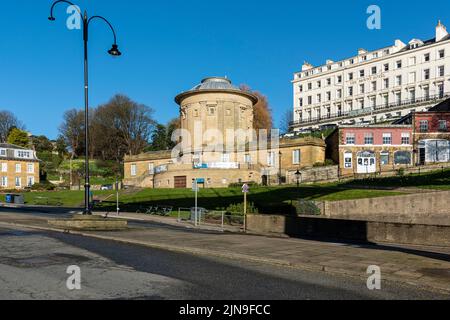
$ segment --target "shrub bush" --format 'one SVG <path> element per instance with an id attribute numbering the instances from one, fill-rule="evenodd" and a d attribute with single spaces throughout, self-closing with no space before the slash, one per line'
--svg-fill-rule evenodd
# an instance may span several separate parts
<path id="1" fill-rule="evenodd" d="M 231 205 L 226 208 L 218 209 L 221 211 L 226 211 L 227 214 L 234 214 L 238 213 L 243 214 L 244 212 L 244 204 L 242 203 L 238 203 L 240 204 L 233 204 Z M 247 214 L 257 214 L 259 213 L 258 208 L 255 207 L 254 203 L 248 202 L 247 205 Z"/>
<path id="2" fill-rule="evenodd" d="M 49 182 L 45 181 L 40 183 L 34 184 L 31 188 L 31 190 L 36 191 L 53 191 L 56 189 L 55 185 L 54 185 Z"/>

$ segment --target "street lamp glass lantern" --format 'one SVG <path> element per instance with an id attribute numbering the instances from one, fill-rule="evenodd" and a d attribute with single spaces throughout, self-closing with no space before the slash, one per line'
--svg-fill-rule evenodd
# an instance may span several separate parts
<path id="1" fill-rule="evenodd" d="M 115 43 L 113 46 L 112 44 L 112 48 L 107 52 L 111 55 L 115 57 L 121 56 L 123 54 L 119 51 L 117 43 L 116 45 Z"/>

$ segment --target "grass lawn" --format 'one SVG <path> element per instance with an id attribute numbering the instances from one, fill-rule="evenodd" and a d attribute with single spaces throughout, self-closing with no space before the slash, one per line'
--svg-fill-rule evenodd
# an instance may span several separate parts
<path id="1" fill-rule="evenodd" d="M 446 169 L 444 170 L 440 170 L 428 173 L 399 176 L 382 178 L 355 180 L 341 185 L 344 186 L 355 186 L 362 185 L 376 187 L 381 186 L 397 188 L 400 187 L 413 187 L 427 189 L 446 190 L 450 190 L 450 169 Z"/>
<path id="2" fill-rule="evenodd" d="M 385 187 L 390 187 L 394 189 L 398 187 L 414 187 L 432 189 L 450 190 L 450 170 L 441 171 L 419 175 L 409 175 L 402 177 L 395 177 L 360 180 L 350 182 L 316 185 L 304 185 L 298 188 L 294 186 L 272 187 L 252 187 L 247 201 L 254 203 L 261 213 L 282 213 L 292 209 L 291 202 L 300 199 L 323 201 L 335 201 L 399 195 L 403 194 L 395 191 L 357 188 L 358 186 Z M 145 189 L 131 195 L 128 191 L 122 191 L 120 196 L 121 208 L 124 211 L 134 212 L 141 207 L 160 206 L 171 206 L 175 209 L 194 207 L 194 193 L 189 189 Z M 243 196 L 240 188 L 228 188 L 226 189 L 202 189 L 199 193 L 199 206 L 211 210 L 220 210 L 234 204 L 243 203 Z M 25 200 L 27 204 L 44 205 L 59 205 L 73 207 L 83 207 L 84 191 L 61 191 L 59 192 L 39 192 L 25 193 Z M 115 191 L 94 191 L 95 197 L 103 200 L 109 196 L 113 196 L 100 205 L 104 209 L 115 209 Z M 4 196 L 0 196 L 0 201 L 4 201 Z"/>
<path id="3" fill-rule="evenodd" d="M 389 195 L 398 195 L 399 193 L 375 190 L 343 189 L 337 185 L 324 186 L 280 187 L 253 187 L 248 197 L 248 201 L 253 202 L 260 212 L 271 213 L 290 208 L 289 202 L 300 198 L 311 200 L 342 200 L 384 196 Z M 189 189 L 145 189 L 134 194 L 130 194 L 121 191 L 120 199 L 122 211 L 134 212 L 142 206 L 172 206 L 176 210 L 181 207 L 189 208 L 194 206 L 194 193 Z M 30 205 L 45 205 L 79 207 L 83 205 L 84 191 L 60 191 L 58 192 L 35 192 L 25 193 L 25 202 Z M 243 196 L 240 188 L 229 188 L 227 189 L 202 189 L 199 193 L 199 206 L 212 210 L 219 210 L 233 204 L 243 203 Z M 115 191 L 95 191 L 93 196 L 103 199 L 112 196 L 108 201 L 101 204 L 104 209 L 115 209 Z"/>

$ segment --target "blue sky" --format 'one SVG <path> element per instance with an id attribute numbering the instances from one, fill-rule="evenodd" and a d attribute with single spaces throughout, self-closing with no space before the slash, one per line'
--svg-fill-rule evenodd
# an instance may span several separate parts
<path id="1" fill-rule="evenodd" d="M 117 29 L 119 46 L 124 55 L 117 60 L 106 54 L 112 43 L 110 32 L 104 24 L 96 23 L 90 29 L 90 65 L 91 107 L 106 102 L 116 93 L 122 93 L 155 109 L 155 119 L 164 123 L 179 114 L 173 96 L 195 86 L 202 78 L 210 76 L 228 76 L 236 84 L 245 83 L 269 97 L 277 127 L 283 113 L 292 107 L 292 87 L 290 82 L 294 72 L 299 70 L 304 59 L 315 65 L 324 63 L 327 58 L 336 60 L 354 55 L 358 48 L 374 49 L 390 45 L 396 38 L 406 41 L 416 38 L 426 39 L 434 37 L 434 28 L 440 18 L 450 29 L 450 4 L 449 0 L 421 1 L 378 1 L 352 0 L 330 1 L 276 1 L 236 0 L 218 1 L 196 0 L 149 1 L 139 0 L 116 1 L 96 0 L 79 0 L 75 2 L 91 14 L 99 14 L 108 18 Z M 3 17 L 0 21 L 2 33 L 0 75 L 0 110 L 9 110 L 16 114 L 33 134 L 44 134 L 56 139 L 64 110 L 83 107 L 82 43 L 80 31 L 69 31 L 65 25 L 66 16 L 64 4 L 56 12 L 57 21 L 51 24 L 47 19 L 52 1 L 42 0 L 2 1 Z M 373 3 L 379 5 L 382 13 L 382 29 L 373 31 L 366 28 L 366 8 Z"/>

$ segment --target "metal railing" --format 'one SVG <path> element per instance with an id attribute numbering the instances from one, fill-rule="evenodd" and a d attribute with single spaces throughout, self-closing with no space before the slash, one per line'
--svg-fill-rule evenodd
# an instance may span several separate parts
<path id="1" fill-rule="evenodd" d="M 330 122 L 330 120 L 344 120 L 348 118 L 353 118 L 359 116 L 375 114 L 382 112 L 393 111 L 399 110 L 404 108 L 405 106 L 432 102 L 437 103 L 450 97 L 450 92 L 441 94 L 431 95 L 426 97 L 411 99 L 403 100 L 398 102 L 387 104 L 378 105 L 373 107 L 357 110 L 334 113 L 327 114 L 323 116 L 308 119 L 290 122 L 290 126 L 293 127 L 301 125 L 316 124 Z"/>
<path id="2" fill-rule="evenodd" d="M 225 211 L 214 211 L 204 210 L 200 207 L 196 217 L 194 208 L 178 208 L 178 223 L 188 223 L 197 226 L 197 227 L 206 226 L 219 228 L 222 232 L 227 231 L 245 231 L 246 227 L 246 221 L 245 217 L 243 213 L 232 213 Z"/>

